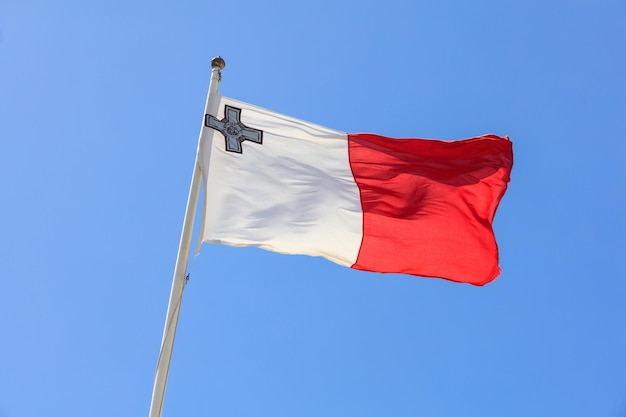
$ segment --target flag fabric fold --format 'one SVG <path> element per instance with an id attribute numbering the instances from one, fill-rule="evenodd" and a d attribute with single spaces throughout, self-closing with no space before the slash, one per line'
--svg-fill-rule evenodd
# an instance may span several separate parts
<path id="1" fill-rule="evenodd" d="M 491 224 L 499 203 L 506 190 L 513 161 L 511 142 L 505 137 L 488 135 L 457 141 L 421 139 L 394 139 L 372 134 L 349 134 L 317 125 L 222 96 L 217 101 L 216 114 L 206 116 L 200 138 L 198 159 L 205 186 L 205 200 L 200 241 L 238 246 L 254 246 L 281 253 L 321 256 L 339 264 L 361 270 L 388 273 L 402 273 L 481 285 L 490 282 L 499 275 L 498 249 Z"/>

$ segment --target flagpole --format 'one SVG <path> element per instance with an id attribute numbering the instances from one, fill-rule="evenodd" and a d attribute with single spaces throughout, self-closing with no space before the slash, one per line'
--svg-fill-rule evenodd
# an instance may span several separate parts
<path id="1" fill-rule="evenodd" d="M 151 402 L 149 417 L 161 417 L 170 363 L 184 286 L 185 286 L 185 274 L 188 262 L 191 244 L 192 233 L 201 180 L 201 174 L 198 162 L 198 156 L 196 155 L 181 236 L 173 278 L 160 352 L 157 365 Z M 221 77 L 221 71 L 225 65 L 224 60 L 218 56 L 211 61 L 212 70 L 210 83 L 205 108 L 205 114 L 209 113 L 217 99 L 218 87 Z"/>

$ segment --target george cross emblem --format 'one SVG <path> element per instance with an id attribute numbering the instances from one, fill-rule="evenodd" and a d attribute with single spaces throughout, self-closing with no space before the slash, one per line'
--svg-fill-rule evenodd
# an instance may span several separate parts
<path id="1" fill-rule="evenodd" d="M 263 131 L 247 127 L 240 121 L 241 109 L 225 105 L 225 116 L 221 121 L 209 114 L 205 115 L 205 126 L 210 127 L 218 131 L 225 137 L 226 143 L 226 151 L 238 153 L 242 153 L 242 142 L 248 140 L 262 145 L 262 137 Z"/>

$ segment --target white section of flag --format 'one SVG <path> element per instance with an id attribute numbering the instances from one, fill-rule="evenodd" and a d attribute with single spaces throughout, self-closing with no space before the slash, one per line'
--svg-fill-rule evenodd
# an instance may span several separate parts
<path id="1" fill-rule="evenodd" d="M 218 130 L 204 126 L 201 135 L 199 149 L 199 161 L 205 184 L 205 209 L 201 241 L 236 246 L 255 246 L 280 253 L 301 254 L 324 257 L 341 265 L 350 266 L 356 262 L 362 240 L 363 218 L 359 190 L 350 169 L 347 134 L 283 115 L 255 106 L 220 96 L 215 116 L 222 121 L 225 105 L 241 109 L 240 120 L 245 126 L 263 131 L 263 144 L 246 141 L 242 143 L 242 153 L 227 152 L 225 148 L 225 138 Z"/>

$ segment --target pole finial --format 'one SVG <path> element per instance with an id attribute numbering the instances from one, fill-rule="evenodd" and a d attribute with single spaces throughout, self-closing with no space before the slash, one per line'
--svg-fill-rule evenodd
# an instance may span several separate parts
<path id="1" fill-rule="evenodd" d="M 212 68 L 219 68 L 220 70 L 224 69 L 225 65 L 225 63 L 224 59 L 220 56 L 216 56 L 216 57 L 212 59 L 211 64 Z"/>

